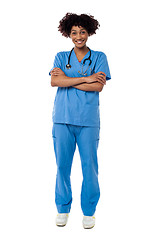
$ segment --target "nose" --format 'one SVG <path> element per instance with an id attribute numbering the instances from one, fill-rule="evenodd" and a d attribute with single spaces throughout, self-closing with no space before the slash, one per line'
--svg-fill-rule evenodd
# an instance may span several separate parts
<path id="1" fill-rule="evenodd" d="M 77 33 L 77 39 L 80 40 L 81 38 L 81 33 Z"/>

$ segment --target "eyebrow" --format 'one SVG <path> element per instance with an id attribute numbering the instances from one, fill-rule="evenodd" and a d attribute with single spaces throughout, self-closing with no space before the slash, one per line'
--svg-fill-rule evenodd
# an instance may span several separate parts
<path id="1" fill-rule="evenodd" d="M 83 28 L 81 30 L 80 28 L 80 32 L 82 30 L 86 30 Z M 71 31 L 78 31 L 76 30 L 72 29 L 74 30 Z"/>

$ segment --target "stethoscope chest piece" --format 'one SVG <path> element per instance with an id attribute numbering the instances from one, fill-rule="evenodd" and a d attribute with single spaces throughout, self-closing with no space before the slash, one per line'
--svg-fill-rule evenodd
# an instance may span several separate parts
<path id="1" fill-rule="evenodd" d="M 71 67 L 70 63 L 69 65 L 68 63 L 66 66 L 67 69 L 70 69 Z"/>

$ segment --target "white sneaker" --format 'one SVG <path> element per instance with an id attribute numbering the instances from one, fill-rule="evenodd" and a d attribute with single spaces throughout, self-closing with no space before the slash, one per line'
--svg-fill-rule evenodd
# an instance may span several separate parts
<path id="1" fill-rule="evenodd" d="M 57 214 L 56 221 L 56 225 L 62 227 L 66 225 L 67 223 L 69 214 L 65 213 L 60 213 L 62 214 Z"/>
<path id="2" fill-rule="evenodd" d="M 92 216 L 83 216 L 83 220 L 82 224 L 83 222 L 83 226 L 85 229 L 89 229 L 94 227 L 95 225 L 95 216 L 94 215 Z"/>

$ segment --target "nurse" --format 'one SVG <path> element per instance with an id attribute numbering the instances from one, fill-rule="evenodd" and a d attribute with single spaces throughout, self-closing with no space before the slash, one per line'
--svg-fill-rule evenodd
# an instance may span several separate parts
<path id="1" fill-rule="evenodd" d="M 75 47 L 70 51 L 63 51 L 56 54 L 53 66 L 49 73 L 51 76 L 51 87 L 58 87 L 54 103 L 53 114 L 53 128 L 52 132 L 57 168 L 55 195 L 55 201 L 58 212 L 56 219 L 56 226 L 65 226 L 67 222 L 71 207 L 72 199 L 72 192 L 70 179 L 71 169 L 74 153 L 77 145 L 80 154 L 83 178 L 81 193 L 81 207 L 83 214 L 83 228 L 92 228 L 95 224 L 95 213 L 97 204 L 100 197 L 100 191 L 98 179 L 98 165 L 97 152 L 99 140 L 100 123 L 99 106 L 99 92 L 101 92 L 107 80 L 111 79 L 110 72 L 106 56 L 103 52 L 91 50 L 86 44 L 89 36 L 93 35 L 100 26 L 98 22 L 93 16 L 84 14 L 79 15 L 70 13 L 67 13 L 59 23 L 59 27 L 58 28 L 64 37 L 70 37 Z"/>

